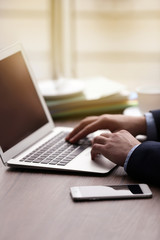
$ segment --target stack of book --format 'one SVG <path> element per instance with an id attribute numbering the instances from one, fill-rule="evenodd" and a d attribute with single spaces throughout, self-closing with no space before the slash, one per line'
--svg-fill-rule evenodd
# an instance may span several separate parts
<path id="1" fill-rule="evenodd" d="M 66 96 L 61 98 L 49 97 L 45 97 L 46 102 L 51 114 L 54 119 L 59 118 L 67 117 L 86 116 L 95 114 L 112 113 L 118 113 L 122 112 L 125 108 L 138 105 L 136 100 L 131 100 L 129 91 L 126 90 L 125 86 L 109 79 L 100 77 L 98 78 L 87 79 L 83 80 L 84 86 L 84 90 L 75 95 L 70 96 Z"/>

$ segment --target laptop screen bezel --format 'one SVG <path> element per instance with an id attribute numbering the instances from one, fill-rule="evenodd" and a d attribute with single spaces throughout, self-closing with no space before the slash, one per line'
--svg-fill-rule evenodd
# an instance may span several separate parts
<path id="1" fill-rule="evenodd" d="M 21 44 L 17 43 L 7 48 L 0 51 L 0 61 L 16 53 L 21 52 L 22 55 L 27 68 L 31 78 L 36 91 L 43 109 L 48 120 L 48 122 L 39 129 L 34 132 L 24 139 L 6 151 L 4 153 L 3 150 L 0 146 L 0 153 L 3 163 L 6 164 L 8 160 L 15 157 L 41 139 L 52 131 L 54 127 L 54 123 L 52 118 L 50 114 L 44 99 L 40 91 L 33 72 L 28 61 L 23 48 Z"/>

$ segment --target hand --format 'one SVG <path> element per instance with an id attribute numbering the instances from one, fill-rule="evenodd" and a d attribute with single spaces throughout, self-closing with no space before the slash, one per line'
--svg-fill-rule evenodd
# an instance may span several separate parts
<path id="1" fill-rule="evenodd" d="M 129 152 L 132 148 L 138 144 L 140 144 L 140 142 L 135 138 L 129 132 L 125 130 L 122 130 L 115 133 L 107 133 L 101 134 L 101 135 L 94 138 L 92 144 L 92 148 L 91 153 L 92 159 L 96 159 L 95 158 L 97 154 L 101 154 L 113 162 L 121 166 L 123 166 L 127 156 Z"/>
<path id="2" fill-rule="evenodd" d="M 104 114 L 106 115 L 88 117 L 82 120 L 78 126 L 66 137 L 66 140 L 72 143 L 74 143 L 83 138 L 89 134 L 97 130 L 104 129 L 108 129 L 112 132 L 119 131 L 123 129 L 127 130 L 128 131 L 134 136 L 138 135 L 139 134 L 146 134 L 146 121 L 144 116 L 140 117 L 131 116 L 127 116 L 120 114 L 112 115 L 108 114 Z"/>

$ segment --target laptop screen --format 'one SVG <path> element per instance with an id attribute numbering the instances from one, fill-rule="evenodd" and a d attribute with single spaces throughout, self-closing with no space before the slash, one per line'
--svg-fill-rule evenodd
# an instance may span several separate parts
<path id="1" fill-rule="evenodd" d="M 21 52 L 18 52 L 0 61 L 0 145 L 3 151 L 4 152 L 40 128 L 45 124 L 48 123 L 48 120 L 42 106 L 34 86 Z"/>

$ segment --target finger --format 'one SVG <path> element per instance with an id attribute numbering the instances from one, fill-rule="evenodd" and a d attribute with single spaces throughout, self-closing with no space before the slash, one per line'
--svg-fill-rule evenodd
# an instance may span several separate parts
<path id="1" fill-rule="evenodd" d="M 106 144 L 107 139 L 105 139 L 107 138 L 101 135 L 96 137 L 92 140 L 92 145 L 97 144 L 102 144 L 102 145 Z"/>
<path id="2" fill-rule="evenodd" d="M 106 133 L 103 133 L 100 135 L 104 137 L 107 138 L 111 137 L 112 133 L 110 132 L 104 132 Z"/>
<path id="3" fill-rule="evenodd" d="M 69 133 L 69 134 L 66 138 L 67 142 L 68 141 L 80 131 L 81 131 L 82 127 L 81 124 L 77 126 Z"/>
<path id="4" fill-rule="evenodd" d="M 91 154 L 91 158 L 94 160 L 97 155 L 98 154 L 102 154 L 103 145 L 99 144 L 94 144 L 92 147 Z"/>
<path id="5" fill-rule="evenodd" d="M 95 116 L 91 116 L 93 117 L 88 117 L 82 120 L 79 125 L 75 127 L 71 133 L 69 133 L 69 134 L 66 138 L 67 142 L 68 141 L 76 135 L 83 129 L 88 125 L 97 119 L 97 117 Z"/>
<path id="6" fill-rule="evenodd" d="M 99 125 L 96 123 L 99 121 L 96 121 L 86 126 L 82 129 L 76 134 L 71 138 L 68 140 L 72 143 L 74 143 L 81 139 L 85 137 L 89 134 L 99 129 Z"/>

